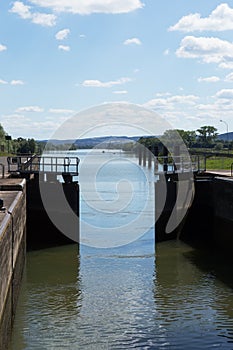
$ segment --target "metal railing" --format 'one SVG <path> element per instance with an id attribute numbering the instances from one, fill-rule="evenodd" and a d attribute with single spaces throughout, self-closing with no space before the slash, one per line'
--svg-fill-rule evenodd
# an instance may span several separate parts
<path id="1" fill-rule="evenodd" d="M 154 159 L 155 163 L 155 174 L 158 174 L 163 172 L 168 173 L 177 173 L 192 172 L 196 172 L 205 171 L 206 167 L 205 159 L 202 159 L 198 156 L 185 157 L 181 156 L 173 156 L 175 157 L 167 156 L 158 156 L 160 157 Z"/>
<path id="2" fill-rule="evenodd" d="M 65 174 L 78 175 L 78 168 L 80 160 L 78 157 L 73 157 L 51 156 L 47 156 L 29 155 L 31 156 L 19 155 L 21 156 L 9 157 L 7 158 L 8 166 L 8 173 L 16 173 L 33 174 L 41 172 L 44 173 Z"/>

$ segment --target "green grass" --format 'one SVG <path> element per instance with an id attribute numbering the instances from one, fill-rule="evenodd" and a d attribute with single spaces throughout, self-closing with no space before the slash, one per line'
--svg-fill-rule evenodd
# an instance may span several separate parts
<path id="1" fill-rule="evenodd" d="M 13 154 L 5 152 L 0 152 L 0 156 L 7 156 L 5 157 L 9 156 L 13 156 Z"/>
<path id="2" fill-rule="evenodd" d="M 222 157 L 218 157 L 212 156 L 214 157 L 208 157 L 206 161 L 206 169 L 209 170 L 230 170 L 233 162 L 233 158 Z"/>

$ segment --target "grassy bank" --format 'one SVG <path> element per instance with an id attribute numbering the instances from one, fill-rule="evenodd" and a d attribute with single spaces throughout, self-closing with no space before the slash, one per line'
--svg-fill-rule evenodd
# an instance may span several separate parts
<path id="1" fill-rule="evenodd" d="M 220 157 L 213 156 L 206 158 L 206 166 L 207 170 L 230 170 L 233 162 L 233 158 L 224 157 Z"/>

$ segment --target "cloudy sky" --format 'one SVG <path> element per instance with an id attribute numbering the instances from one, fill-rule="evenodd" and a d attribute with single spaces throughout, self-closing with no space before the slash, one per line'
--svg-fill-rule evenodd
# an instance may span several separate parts
<path id="1" fill-rule="evenodd" d="M 226 125 L 233 132 L 233 1 L 223 2 L 215 0 L 165 0 L 161 1 L 149 0 L 29 0 L 15 1 L 1 0 L 0 8 L 0 122 L 8 133 L 15 137 L 33 137 L 37 139 L 49 138 L 60 125 L 68 118 L 83 110 L 109 102 L 123 101 L 139 105 L 157 112 L 175 128 L 194 130 L 204 125 L 214 125 L 220 133 L 226 132 Z"/>

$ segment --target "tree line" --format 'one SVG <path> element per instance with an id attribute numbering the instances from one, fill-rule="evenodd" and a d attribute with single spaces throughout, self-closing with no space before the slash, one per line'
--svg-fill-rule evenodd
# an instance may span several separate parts
<path id="1" fill-rule="evenodd" d="M 143 144 L 146 147 L 150 149 L 162 142 L 167 145 L 172 145 L 184 142 L 188 149 L 193 149 L 191 148 L 200 149 L 207 148 L 217 150 L 215 151 L 225 150 L 223 149 L 232 150 L 233 148 L 233 141 L 230 142 L 219 139 L 218 135 L 217 130 L 214 126 L 203 126 L 198 129 L 194 131 L 188 131 L 181 129 L 173 129 L 165 131 L 159 138 L 155 137 L 143 137 L 139 139 L 139 143 Z M 179 134 L 180 138 L 176 136 Z"/>
<path id="2" fill-rule="evenodd" d="M 185 143 L 188 149 L 207 148 L 211 148 L 217 151 L 224 150 L 224 149 L 231 150 L 233 149 L 233 141 L 226 141 L 219 139 L 217 130 L 214 126 L 210 126 L 203 126 L 194 131 L 179 129 L 173 129 L 167 130 L 159 137 L 142 137 L 137 141 L 150 149 L 162 142 L 163 144 L 170 145 L 178 144 L 180 142 Z M 77 149 L 76 145 L 61 144 L 57 145 L 36 140 L 32 138 L 24 138 L 20 137 L 13 139 L 6 133 L 1 124 L 0 125 L 0 148 L 1 153 L 26 154 L 41 154 L 46 145 L 46 150 L 58 150 Z M 134 141 L 120 146 L 127 151 L 133 150 L 135 146 Z M 177 139 L 177 133 L 181 137 Z"/>
<path id="3" fill-rule="evenodd" d="M 40 143 L 36 141 L 32 138 L 28 138 L 28 139 L 20 137 L 13 139 L 7 134 L 1 124 L 0 125 L 0 149 L 1 153 L 5 153 L 22 154 L 20 153 L 29 154 L 33 154 L 39 152 L 41 152 L 41 147 Z"/>

